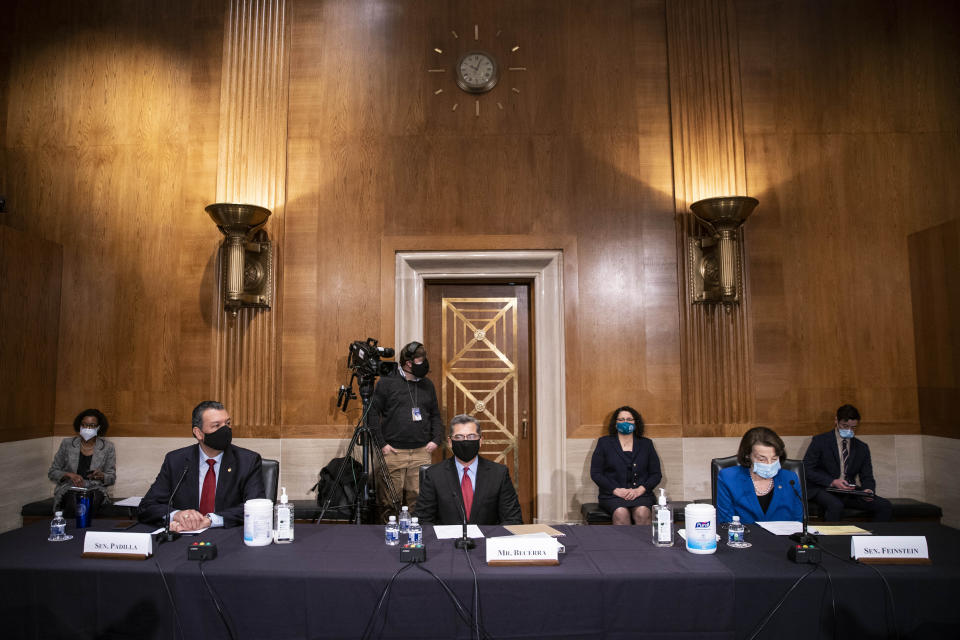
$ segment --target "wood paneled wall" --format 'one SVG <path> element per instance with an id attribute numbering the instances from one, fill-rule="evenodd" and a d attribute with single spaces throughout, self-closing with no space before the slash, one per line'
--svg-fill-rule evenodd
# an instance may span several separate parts
<path id="1" fill-rule="evenodd" d="M 390 345 L 393 336 L 380 333 L 393 320 L 382 317 L 381 246 L 395 236 L 410 241 L 403 249 L 432 249 L 449 236 L 511 238 L 511 248 L 540 248 L 542 235 L 576 237 L 579 269 L 575 331 L 568 331 L 568 434 L 592 438 L 613 408 L 627 402 L 639 406 L 659 435 L 680 435 L 675 236 L 663 4 L 659 1 L 586 3 L 569 1 L 439 3 L 428 0 L 365 3 L 336 1 L 292 3 L 290 94 L 284 344 L 284 428 L 300 434 L 343 434 L 349 421 L 334 408 L 336 387 L 345 380 L 347 345 L 371 335 Z M 493 91 L 481 97 L 480 117 L 449 74 L 430 74 L 426 69 L 444 64 L 451 68 L 458 54 L 474 46 L 488 48 L 528 71 L 507 73 Z M 481 40 L 472 41 L 475 24 Z"/>
<path id="2" fill-rule="evenodd" d="M 757 418 L 788 434 L 808 434 L 831 424 L 834 409 L 847 401 L 860 407 L 866 433 L 919 433 L 914 332 L 925 328 L 915 326 L 911 308 L 907 235 L 953 218 L 960 187 L 955 175 L 960 156 L 960 46 L 955 36 L 960 6 L 950 1 L 767 2 L 737 1 L 739 27 L 748 189 L 762 203 L 746 228 L 754 323 Z"/>
<path id="3" fill-rule="evenodd" d="M 283 0 L 229 0 L 226 14 L 220 108 L 220 126 L 216 201 L 260 205 L 272 212 L 265 228 L 275 249 L 273 305 L 271 309 L 241 308 L 236 317 L 222 309 L 222 279 L 217 280 L 212 337 L 215 343 L 211 370 L 212 395 L 229 407 L 233 420 L 244 427 L 247 435 L 261 437 L 280 437 L 281 343 L 279 332 L 283 315 L 283 230 L 286 178 L 288 38 L 287 3 Z"/>
<path id="4" fill-rule="evenodd" d="M 955 408 L 960 394 L 960 217 L 950 221 L 910 235 L 909 246 L 911 293 L 915 334 L 919 414 L 922 434 L 960 439 L 960 419 Z"/>
<path id="5" fill-rule="evenodd" d="M 18 231 L 0 223 L 0 338 L 0 443 L 53 435 L 52 427 L 56 389 L 57 352 L 62 262 L 62 249 L 59 245 Z"/>
<path id="6" fill-rule="evenodd" d="M 688 239 L 707 235 L 689 210 L 691 204 L 704 198 L 752 194 L 747 193 L 736 11 L 732 0 L 678 0 L 666 4 L 674 173 L 674 189 L 677 220 L 677 254 L 684 257 Z M 683 435 L 738 435 L 753 426 L 755 409 L 749 279 L 745 277 L 740 304 L 728 306 L 692 304 L 689 299 L 687 261 L 678 259 L 683 423 Z"/>
<path id="7" fill-rule="evenodd" d="M 640 408 L 655 436 L 730 435 L 726 424 L 766 423 L 787 434 L 815 433 L 843 401 L 859 404 L 872 433 L 919 433 L 914 317 L 911 312 L 907 235 L 948 221 L 960 187 L 953 175 L 960 152 L 956 2 L 823 2 L 611 0 L 593 3 L 576 1 L 295 0 L 252 2 L 18 2 L 8 15 L 10 41 L 3 46 L 3 182 L 11 211 L 7 225 L 64 246 L 54 421 L 63 433 L 77 410 L 94 404 L 109 413 L 114 435 L 185 435 L 188 411 L 199 399 L 235 392 L 222 385 L 226 375 L 243 377 L 257 403 L 237 421 L 239 435 L 329 437 L 347 434 L 351 418 L 334 407 L 350 340 L 383 336 L 382 248 L 398 237 L 435 247 L 435 238 L 486 237 L 537 248 L 545 236 L 575 238 L 577 258 L 575 323 L 568 333 L 568 436 L 600 435 L 608 410 L 625 402 Z M 700 171 L 718 158 L 728 165 L 716 175 L 762 202 L 745 230 L 750 299 L 736 329 L 740 385 L 736 412 L 717 412 L 687 393 L 698 374 L 706 392 L 711 370 L 681 348 L 681 340 L 715 340 L 703 326 L 696 335 L 678 276 L 677 213 L 712 179 Z M 279 241 L 280 309 L 262 314 L 231 338 L 220 324 L 216 256 L 221 237 L 202 208 L 219 197 L 249 197 L 229 187 L 228 172 L 273 188 L 271 234 Z M 476 43 L 527 71 L 508 72 L 476 112 L 447 75 L 426 72 Z M 257 22 L 290 57 L 274 64 L 232 41 L 232 6 L 265 7 L 287 22 Z M 224 131 L 265 131 L 237 147 L 224 157 Z M 246 347 L 268 366 L 264 380 L 248 364 Z M 251 174 L 234 171 L 245 161 L 261 167 Z M 226 348 L 239 358 L 218 361 Z"/>
<path id="8" fill-rule="evenodd" d="M 151 3 L 100 2 L 20 2 L 10 8 L 12 21 L 6 113 L 5 164 L 10 225 L 63 246 L 63 267 L 54 419 L 57 433 L 71 433 L 75 412 L 94 405 L 110 415 L 112 435 L 188 435 L 189 411 L 198 398 L 210 395 L 210 335 L 214 260 L 220 235 L 202 210 L 215 194 L 220 60 L 222 49 L 224 7 L 187 0 Z"/>

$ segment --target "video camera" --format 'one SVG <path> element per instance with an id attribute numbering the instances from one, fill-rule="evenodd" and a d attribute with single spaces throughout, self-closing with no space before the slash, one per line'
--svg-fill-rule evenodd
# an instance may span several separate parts
<path id="1" fill-rule="evenodd" d="M 393 358 L 396 351 L 392 348 L 378 346 L 378 340 L 368 337 L 365 342 L 361 341 L 354 341 L 349 345 L 348 366 L 359 378 L 387 375 L 397 368 L 397 362 L 383 362 L 380 358 Z"/>
<path id="2" fill-rule="evenodd" d="M 342 411 L 346 412 L 349 401 L 357 397 L 353 390 L 353 383 L 356 379 L 359 384 L 359 389 L 365 405 L 369 400 L 372 394 L 374 381 L 377 376 L 387 375 L 395 370 L 398 366 L 396 362 L 382 362 L 381 358 L 394 358 L 395 352 L 393 348 L 383 347 L 378 346 L 378 340 L 368 337 L 366 341 L 354 341 L 349 346 L 348 360 L 347 365 L 353 371 L 348 385 L 341 385 L 338 392 L 337 405 Z"/>

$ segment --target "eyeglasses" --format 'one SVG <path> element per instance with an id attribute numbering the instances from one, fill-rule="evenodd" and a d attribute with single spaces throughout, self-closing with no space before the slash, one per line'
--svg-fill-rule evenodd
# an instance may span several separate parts
<path id="1" fill-rule="evenodd" d="M 80 425 L 81 427 L 90 428 L 99 428 L 100 425 L 96 423 L 81 423 Z"/>
<path id="2" fill-rule="evenodd" d="M 459 442 L 464 440 L 473 441 L 479 440 L 481 436 L 475 433 L 469 434 L 458 434 L 451 436 L 451 440 Z"/>

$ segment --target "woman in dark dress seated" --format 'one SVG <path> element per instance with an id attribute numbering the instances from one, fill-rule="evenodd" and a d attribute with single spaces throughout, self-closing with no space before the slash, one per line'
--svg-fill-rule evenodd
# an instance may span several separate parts
<path id="1" fill-rule="evenodd" d="M 766 427 L 758 426 L 747 431 L 742 438 L 737 455 L 738 465 L 720 470 L 717 479 L 717 510 L 718 522 L 730 522 L 735 514 L 740 516 L 740 521 L 747 524 L 765 521 L 802 521 L 803 510 L 799 495 L 801 491 L 798 476 L 791 471 L 781 468 L 779 461 L 786 458 L 785 446 L 781 438 L 772 430 Z"/>
<path id="2" fill-rule="evenodd" d="M 613 411 L 609 425 L 609 434 L 599 439 L 591 460 L 591 477 L 599 489 L 598 501 L 601 507 L 610 514 L 614 525 L 651 524 L 651 507 L 654 502 L 653 490 L 660 482 L 662 477 L 659 458 L 651 440 L 642 436 L 644 425 L 640 415 L 633 407 L 625 406 Z"/>
<path id="3" fill-rule="evenodd" d="M 84 487 L 97 490 L 91 494 L 91 507 L 94 512 L 104 503 L 109 504 L 106 487 L 113 485 L 116 479 L 116 458 L 114 445 L 103 437 L 109 426 L 106 416 L 97 409 L 87 409 L 78 414 L 74 420 L 74 429 L 79 435 L 63 439 L 48 472 L 48 477 L 57 484 L 54 493 L 54 510 L 63 510 L 68 516 L 74 513 L 75 501 L 72 495 L 68 495 L 70 487 Z"/>

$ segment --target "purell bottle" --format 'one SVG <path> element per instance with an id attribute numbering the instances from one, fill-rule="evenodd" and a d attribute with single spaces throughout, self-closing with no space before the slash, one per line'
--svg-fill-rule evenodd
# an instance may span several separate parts
<path id="1" fill-rule="evenodd" d="M 652 533 L 652 539 L 654 546 L 663 547 L 669 547 L 674 545 L 673 513 L 668 504 L 664 489 L 661 487 L 658 504 L 653 506 Z"/>
<path id="2" fill-rule="evenodd" d="M 279 502 L 275 505 L 274 514 L 274 543 L 291 543 L 294 539 L 294 516 L 293 505 L 288 502 L 288 497 L 284 486 Z"/>

